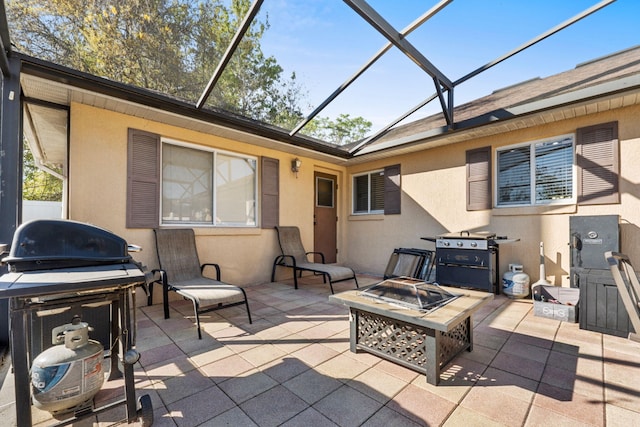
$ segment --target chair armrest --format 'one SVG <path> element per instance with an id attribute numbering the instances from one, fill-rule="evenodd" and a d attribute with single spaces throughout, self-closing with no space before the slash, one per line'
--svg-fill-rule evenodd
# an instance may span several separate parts
<path id="1" fill-rule="evenodd" d="M 320 255 L 322 264 L 326 263 L 325 262 L 325 258 L 323 253 L 321 252 L 316 252 L 312 251 L 310 252 L 306 252 L 306 255 L 314 254 L 315 255 Z"/>
<path id="2" fill-rule="evenodd" d="M 279 265 L 284 266 L 290 266 L 295 268 L 296 266 L 296 260 L 294 256 L 290 255 L 278 255 L 273 263 Z M 286 264 L 286 259 L 291 259 L 291 265 Z"/>
<path id="3" fill-rule="evenodd" d="M 153 280 L 149 281 L 150 289 L 152 289 L 152 285 L 156 283 L 163 285 L 168 285 L 168 283 L 167 274 L 165 270 L 161 269 L 155 269 L 151 270 L 151 275 L 152 279 Z"/>
<path id="4" fill-rule="evenodd" d="M 206 263 L 201 265 L 201 273 L 204 274 L 204 271 L 206 267 L 211 266 L 209 267 L 214 267 L 216 271 L 216 280 L 220 281 L 221 279 L 221 271 L 219 265 L 215 263 Z"/>

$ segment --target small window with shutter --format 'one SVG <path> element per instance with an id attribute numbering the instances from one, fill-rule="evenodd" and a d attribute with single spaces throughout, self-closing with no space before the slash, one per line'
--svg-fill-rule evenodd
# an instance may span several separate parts
<path id="1" fill-rule="evenodd" d="M 353 176 L 353 185 L 352 214 L 400 214 L 401 182 L 400 165 L 393 165 L 380 170 L 376 170 L 356 175 Z"/>
<path id="2" fill-rule="evenodd" d="M 253 157 L 174 141 L 162 141 L 159 135 L 135 129 L 128 129 L 127 222 L 127 228 L 156 228 L 161 224 L 216 226 L 229 227 L 257 227 L 257 159 Z M 278 160 L 271 159 L 264 162 L 263 189 L 262 199 L 266 207 L 263 218 L 264 224 L 277 224 L 278 212 Z"/>

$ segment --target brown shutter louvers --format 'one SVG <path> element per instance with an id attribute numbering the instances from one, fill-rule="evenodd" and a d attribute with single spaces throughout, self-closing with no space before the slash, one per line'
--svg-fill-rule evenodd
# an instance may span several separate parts
<path id="1" fill-rule="evenodd" d="M 619 186 L 619 154 L 618 125 L 616 121 L 577 129 L 576 154 L 576 161 L 578 173 L 577 185 L 578 189 L 578 204 L 584 205 L 620 203 Z"/>
<path id="2" fill-rule="evenodd" d="M 384 168 L 384 215 L 397 214 L 401 214 L 401 173 L 400 164 L 388 166 Z"/>
<path id="3" fill-rule="evenodd" d="M 273 228 L 279 225 L 279 160 L 274 158 L 262 157 L 261 160 L 261 229 Z"/>
<path id="4" fill-rule="evenodd" d="M 491 168 L 491 147 L 484 147 L 466 151 L 466 199 L 467 197 L 466 208 L 469 211 L 492 209 Z"/>
<path id="5" fill-rule="evenodd" d="M 135 129 L 128 129 L 128 136 L 127 194 L 126 228 L 157 228 L 159 224 L 160 154 L 160 136 L 155 134 Z"/>

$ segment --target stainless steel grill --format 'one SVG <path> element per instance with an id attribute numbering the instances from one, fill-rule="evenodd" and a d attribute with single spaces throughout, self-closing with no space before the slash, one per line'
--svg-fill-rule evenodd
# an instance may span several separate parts
<path id="1" fill-rule="evenodd" d="M 482 232 L 472 233 L 468 231 L 464 231 L 457 233 L 449 233 L 438 236 L 435 241 L 436 251 L 436 282 L 444 286 L 465 287 L 496 293 L 500 292 L 496 282 L 496 267 L 498 263 L 498 242 L 506 241 L 506 237 L 497 237 L 495 233 L 489 232 Z"/>

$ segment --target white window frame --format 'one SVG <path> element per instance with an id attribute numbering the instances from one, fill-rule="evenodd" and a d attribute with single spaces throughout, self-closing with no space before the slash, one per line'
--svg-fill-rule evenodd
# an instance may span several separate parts
<path id="1" fill-rule="evenodd" d="M 566 134 L 558 136 L 497 148 L 495 152 L 494 172 L 496 177 L 493 191 L 495 195 L 495 208 L 527 207 L 534 206 L 563 205 L 569 205 L 577 203 L 577 178 L 576 155 L 576 139 L 575 134 Z M 571 197 L 554 200 L 550 199 L 538 201 L 536 199 L 536 145 L 557 142 L 564 142 L 571 139 L 572 154 L 571 175 Z M 529 202 L 519 203 L 500 203 L 500 153 L 511 150 L 527 146 L 531 149 L 529 151 L 530 161 L 530 175 L 529 179 L 530 189 Z"/>
<path id="2" fill-rule="evenodd" d="M 159 212 L 160 224 L 164 226 L 182 226 L 187 225 L 191 227 L 212 227 L 227 228 L 231 227 L 254 228 L 258 228 L 259 209 L 258 176 L 258 157 L 235 152 L 208 147 L 186 142 L 165 138 L 161 138 L 160 169 L 160 207 Z M 212 206 L 211 221 L 167 221 L 163 216 L 163 189 L 164 185 L 163 170 L 163 157 L 165 145 L 170 145 L 187 148 L 204 152 L 211 153 L 212 159 L 212 173 L 213 177 L 212 188 Z M 253 223 L 225 222 L 217 223 L 215 219 L 218 206 L 217 205 L 216 183 L 217 175 L 215 168 L 217 163 L 217 158 L 220 154 L 231 157 L 253 161 L 254 166 L 253 187 L 253 192 L 255 196 L 253 202 L 253 206 L 246 208 L 253 210 Z"/>
<path id="3" fill-rule="evenodd" d="M 371 208 L 371 176 L 375 174 L 381 174 L 384 176 L 385 169 L 380 169 L 376 170 L 370 171 L 352 175 L 352 215 L 360 215 L 383 214 L 385 209 L 373 210 Z M 364 176 L 368 176 L 367 195 L 367 211 L 356 211 L 357 201 L 357 187 L 355 183 L 356 178 Z M 381 184 L 384 186 L 384 179 Z"/>

